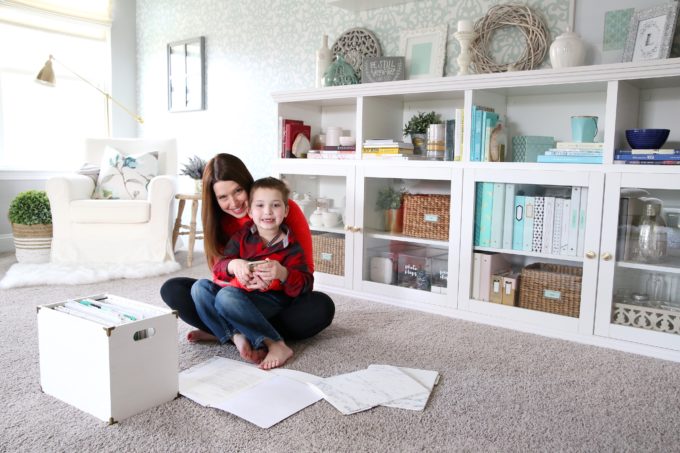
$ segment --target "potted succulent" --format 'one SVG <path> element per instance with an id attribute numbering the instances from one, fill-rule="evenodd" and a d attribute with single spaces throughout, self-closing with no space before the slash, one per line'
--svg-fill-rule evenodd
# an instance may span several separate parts
<path id="1" fill-rule="evenodd" d="M 425 154 L 425 149 L 428 126 L 431 124 L 437 124 L 441 123 L 441 118 L 439 114 L 433 111 L 427 113 L 423 112 L 419 112 L 410 119 L 404 126 L 403 132 L 404 136 L 409 135 L 414 146 L 414 154 Z"/>
<path id="2" fill-rule="evenodd" d="M 404 187 L 398 190 L 391 186 L 388 186 L 383 189 L 379 190 L 376 205 L 376 210 L 384 210 L 385 226 L 385 230 L 394 233 L 401 233 L 403 229 L 403 212 L 402 201 L 405 191 Z"/>
<path id="3" fill-rule="evenodd" d="M 49 262 L 52 238 L 52 220 L 49 200 L 45 191 L 39 190 L 30 190 L 19 193 L 9 205 L 8 218 L 12 226 L 17 262 L 34 263 Z"/>
<path id="4" fill-rule="evenodd" d="M 204 170 L 206 165 L 206 161 L 202 159 L 198 156 L 194 155 L 193 157 L 189 157 L 187 163 L 181 164 L 184 166 L 180 171 L 180 175 L 185 175 L 189 177 L 194 180 L 196 193 L 200 193 L 202 188 L 202 179 Z"/>

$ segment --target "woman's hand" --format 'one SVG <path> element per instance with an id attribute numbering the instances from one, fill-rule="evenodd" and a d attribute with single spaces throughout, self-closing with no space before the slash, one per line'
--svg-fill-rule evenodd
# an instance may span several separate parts
<path id="1" fill-rule="evenodd" d="M 259 265 L 255 267 L 253 274 L 255 277 L 259 277 L 263 281 L 268 283 L 268 284 L 272 281 L 277 279 L 283 282 L 287 279 L 288 275 L 288 270 L 279 262 L 275 260 L 267 260 L 266 262 Z"/>

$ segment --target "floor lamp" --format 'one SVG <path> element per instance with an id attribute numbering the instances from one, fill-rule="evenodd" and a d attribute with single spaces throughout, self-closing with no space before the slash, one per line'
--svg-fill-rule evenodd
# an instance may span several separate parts
<path id="1" fill-rule="evenodd" d="M 111 136 L 110 125 L 110 100 L 124 111 L 140 124 L 143 124 L 143 119 L 127 108 L 109 94 L 65 65 L 60 61 L 56 60 L 51 54 L 45 64 L 38 74 L 36 79 L 37 81 L 50 86 L 55 86 L 55 76 L 52 64 L 53 61 L 55 61 L 78 78 L 98 91 L 106 97 L 107 129 L 108 136 Z"/>

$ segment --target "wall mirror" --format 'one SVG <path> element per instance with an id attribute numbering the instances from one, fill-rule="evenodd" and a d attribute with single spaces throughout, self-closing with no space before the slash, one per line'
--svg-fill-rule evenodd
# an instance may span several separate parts
<path id="1" fill-rule="evenodd" d="M 204 47 L 205 37 L 200 37 L 192 39 L 170 43 L 167 47 L 168 73 L 168 110 L 173 112 L 205 110 L 205 72 L 204 68 L 205 52 Z"/>

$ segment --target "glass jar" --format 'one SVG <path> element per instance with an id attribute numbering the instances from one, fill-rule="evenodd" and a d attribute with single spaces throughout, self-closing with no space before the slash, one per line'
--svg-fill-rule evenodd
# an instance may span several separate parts
<path id="1" fill-rule="evenodd" d="M 666 256 L 667 250 L 667 234 L 665 222 L 660 214 L 662 206 L 661 201 L 653 198 L 648 198 L 644 200 L 643 215 L 640 222 L 638 247 L 639 245 L 638 255 L 639 261 L 646 262 L 657 262 Z"/>

